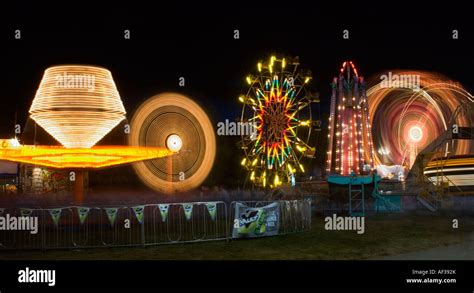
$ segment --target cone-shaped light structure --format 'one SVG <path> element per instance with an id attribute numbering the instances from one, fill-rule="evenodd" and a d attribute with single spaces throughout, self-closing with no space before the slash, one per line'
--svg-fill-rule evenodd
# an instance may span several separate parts
<path id="1" fill-rule="evenodd" d="M 29 112 L 33 120 L 43 128 L 66 148 L 91 148 L 125 118 L 125 110 L 110 71 L 100 67 L 80 65 L 62 65 L 48 68 L 45 72 Z"/>

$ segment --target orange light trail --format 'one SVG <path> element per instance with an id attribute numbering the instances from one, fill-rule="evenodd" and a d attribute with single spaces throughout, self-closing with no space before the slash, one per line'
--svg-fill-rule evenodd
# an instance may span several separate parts
<path id="1" fill-rule="evenodd" d="M 166 157 L 175 153 L 165 148 L 157 147 L 139 147 L 117 146 L 97 146 L 89 149 L 79 148 L 66 148 L 58 146 L 31 146 L 27 145 L 19 146 L 13 146 L 9 144 L 0 143 L 0 160 L 4 160 L 42 166 L 63 169 L 94 169 L 113 166 L 140 161 Z"/>

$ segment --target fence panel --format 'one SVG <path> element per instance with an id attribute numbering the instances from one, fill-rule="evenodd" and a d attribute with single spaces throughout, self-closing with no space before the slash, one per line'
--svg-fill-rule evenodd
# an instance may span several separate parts
<path id="1" fill-rule="evenodd" d="M 222 201 L 215 202 L 202 202 L 151 204 L 141 206 L 119 207 L 80 207 L 76 206 L 44 209 L 38 208 L 33 209 L 19 208 L 0 208 L 0 216 L 36 218 L 38 232 L 34 235 L 28 230 L 0 230 L 0 249 L 38 249 L 83 248 L 150 245 L 218 240 L 227 240 L 232 238 L 233 225 L 236 202 L 232 202 L 229 207 Z M 311 226 L 311 204 L 309 200 L 297 201 L 278 201 L 280 218 L 278 235 L 309 230 Z M 276 201 L 241 201 L 247 206 L 260 208 Z"/>

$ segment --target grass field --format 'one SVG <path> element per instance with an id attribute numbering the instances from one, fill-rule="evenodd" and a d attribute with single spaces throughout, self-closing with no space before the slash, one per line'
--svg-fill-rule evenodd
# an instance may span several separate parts
<path id="1" fill-rule="evenodd" d="M 352 260 L 365 259 L 397 254 L 441 246 L 460 243 L 467 240 L 469 235 L 474 232 L 474 219 L 466 216 L 462 217 L 457 217 L 459 221 L 459 229 L 453 229 L 452 224 L 453 216 L 423 212 L 406 214 L 376 215 L 366 217 L 365 234 L 359 235 L 354 231 L 325 231 L 324 226 L 324 218 L 321 216 L 313 218 L 311 231 L 304 233 L 284 235 L 266 238 L 224 241 L 125 248 L 109 248 L 74 250 L 28 251 L 0 251 L 0 259 L 45 260 L 184 260 L 291 260 L 295 259 L 328 260 Z"/>

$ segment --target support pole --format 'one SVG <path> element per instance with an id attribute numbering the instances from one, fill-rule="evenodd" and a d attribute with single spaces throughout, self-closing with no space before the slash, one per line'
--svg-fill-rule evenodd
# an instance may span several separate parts
<path id="1" fill-rule="evenodd" d="M 172 161 L 173 157 L 171 156 L 169 156 L 166 158 L 167 162 L 167 169 L 169 185 L 168 187 L 171 195 L 172 192 L 173 194 L 173 163 Z"/>
<path id="2" fill-rule="evenodd" d="M 84 171 L 82 170 L 75 170 L 74 193 L 74 202 L 76 205 L 80 205 L 83 203 L 84 197 Z"/>

